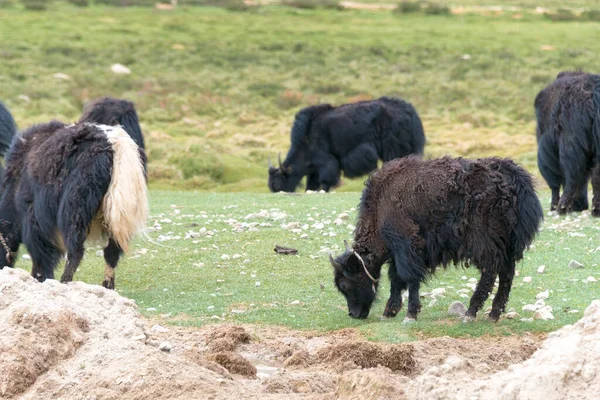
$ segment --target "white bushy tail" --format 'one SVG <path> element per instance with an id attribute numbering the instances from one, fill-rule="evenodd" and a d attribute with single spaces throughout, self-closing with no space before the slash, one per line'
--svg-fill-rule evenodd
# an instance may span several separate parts
<path id="1" fill-rule="evenodd" d="M 105 132 L 114 152 L 111 181 L 107 192 L 103 200 L 102 208 L 104 224 L 109 233 L 110 237 L 114 239 L 122 250 L 127 252 L 131 241 L 134 236 L 145 229 L 149 211 L 147 188 L 143 164 L 138 147 L 124 129 L 119 126 L 100 126 Z"/>

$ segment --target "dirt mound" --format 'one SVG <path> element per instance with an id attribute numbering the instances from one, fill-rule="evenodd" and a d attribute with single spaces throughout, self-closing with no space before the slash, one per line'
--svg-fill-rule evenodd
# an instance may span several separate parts
<path id="1" fill-rule="evenodd" d="M 353 341 L 349 341 L 322 349 L 317 353 L 317 357 L 320 362 L 327 363 L 336 366 L 348 366 L 350 363 L 363 368 L 374 368 L 379 366 L 383 366 L 408 375 L 415 372 L 416 362 L 413 356 L 414 352 L 414 347 L 408 344 L 398 345 L 382 345 L 364 341 L 360 342 Z"/>
<path id="2" fill-rule="evenodd" d="M 224 326 L 218 326 L 206 335 L 206 342 L 209 349 L 216 352 L 233 351 L 237 348 L 239 344 L 249 343 L 251 339 L 250 335 L 242 327 L 226 325 Z"/>
<path id="3" fill-rule="evenodd" d="M 314 332 L 299 332 L 279 327 L 247 325 L 241 326 L 226 325 L 197 328 L 162 326 L 141 318 L 134 302 L 102 288 L 77 282 L 66 285 L 51 280 L 41 284 L 35 281 L 23 270 L 4 268 L 0 276 L 0 398 L 121 399 L 187 399 L 191 398 L 230 399 L 404 399 L 500 398 L 594 399 L 600 387 L 600 300 L 591 304 L 582 320 L 551 335 L 538 351 L 539 337 L 495 337 L 472 339 L 435 338 L 409 344 L 391 345 L 364 341 L 356 329 L 348 329 L 324 335 Z"/>
<path id="4" fill-rule="evenodd" d="M 546 400 L 571 399 L 597 399 L 600 387 L 600 301 L 595 300 L 587 309 L 583 318 L 573 325 L 564 327 L 550 335 L 541 348 L 526 361 L 490 375 L 486 373 L 485 364 L 475 365 L 459 355 L 452 356 L 439 366 L 430 368 L 414 382 L 411 398 L 420 399 L 470 398 L 525 399 L 542 398 Z"/>
<path id="5" fill-rule="evenodd" d="M 232 352 L 217 352 L 219 353 L 210 354 L 205 357 L 209 361 L 213 361 L 227 369 L 230 373 L 237 374 L 248 377 L 252 378 L 256 377 L 257 370 L 248 360 L 236 353 Z"/>

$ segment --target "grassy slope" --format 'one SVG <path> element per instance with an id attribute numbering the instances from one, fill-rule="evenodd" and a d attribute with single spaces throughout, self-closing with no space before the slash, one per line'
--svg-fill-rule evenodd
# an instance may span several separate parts
<path id="1" fill-rule="evenodd" d="M 554 23 L 529 13 L 516 20 L 510 12 L 500 16 L 395 16 L 388 12 L 298 10 L 285 7 L 264 7 L 247 13 L 207 7 L 181 8 L 171 12 L 134 8 L 123 9 L 96 7 L 80 9 L 58 3 L 51 11 L 40 13 L 0 9 L 0 52 L 2 99 L 8 104 L 21 126 L 54 118 L 76 120 L 85 101 L 103 95 L 126 97 L 136 101 L 149 147 L 151 181 L 154 187 L 196 188 L 224 191 L 266 191 L 266 157 L 287 149 L 289 126 L 297 109 L 318 102 L 339 103 L 394 94 L 412 102 L 420 112 L 428 135 L 427 157 L 446 154 L 470 156 L 500 155 L 514 157 L 536 174 L 533 103 L 536 93 L 562 69 L 593 68 L 600 45 L 596 38 L 600 30 L 598 23 Z M 112 74 L 110 65 L 117 62 L 131 67 L 133 74 L 125 76 Z M 65 81 L 52 76 L 59 71 L 72 77 Z M 361 184 L 360 180 L 340 190 L 357 190 Z"/>
<path id="2" fill-rule="evenodd" d="M 582 283 L 589 276 L 600 277 L 597 253 L 598 222 L 589 218 L 575 216 L 564 218 L 548 217 L 535 246 L 517 268 L 521 275 L 516 278 L 508 307 L 513 307 L 525 318 L 533 313 L 520 311 L 524 304 L 534 303 L 536 294 L 547 289 L 552 289 L 547 303 L 554 308 L 555 321 L 524 322 L 504 320 L 494 325 L 481 320 L 469 326 L 447 316 L 446 311 L 451 301 L 462 300 L 457 290 L 466 288 L 464 278 L 478 277 L 477 270 L 452 268 L 438 274 L 421 292 L 428 292 L 437 287 L 447 288 L 446 296 L 430 307 L 430 299 L 425 297 L 419 322 L 412 326 L 403 326 L 404 309 L 396 319 L 384 321 L 379 320 L 389 293 L 387 278 L 382 279 L 381 296 L 367 321 L 358 321 L 348 318 L 344 299 L 333 287 L 332 271 L 327 258 L 329 252 L 340 253 L 344 239 L 352 240 L 352 225 L 360 193 L 337 193 L 326 195 L 219 194 L 152 191 L 152 227 L 157 220 L 163 229 L 149 234 L 155 241 L 161 236 L 182 238 L 159 242 L 160 246 L 144 240 L 138 240 L 134 253 L 122 261 L 117 273 L 117 288 L 120 293 L 136 300 L 145 316 L 168 315 L 167 321 L 178 324 L 197 325 L 218 322 L 214 315 L 228 321 L 282 325 L 298 329 L 334 330 L 346 327 L 357 327 L 368 337 L 375 340 L 404 341 L 423 336 L 477 336 L 488 333 L 499 335 L 524 332 L 550 331 L 577 320 L 591 300 L 600 296 L 600 282 Z M 92 248 L 87 254 L 75 278 L 91 283 L 101 282 L 104 262 Z M 301 232 L 308 234 L 307 239 L 279 226 L 291 222 L 310 225 Z M 273 251 L 274 244 L 298 248 L 298 256 L 276 255 Z M 198 238 L 183 239 L 189 231 L 199 232 L 203 228 L 216 232 L 213 238 L 201 234 Z M 340 227 L 329 223 L 343 212 L 349 212 L 349 220 Z M 572 258 L 586 264 L 583 270 L 572 270 L 566 267 Z M 246 217 L 261 210 L 269 210 L 269 217 Z M 237 222 L 242 224 L 243 233 L 232 232 Z M 547 266 L 544 275 L 535 271 L 542 264 Z M 533 276 L 533 283 L 523 283 L 523 276 Z M 21 260 L 20 267 L 30 268 L 30 261 Z M 323 229 L 309 227 L 318 222 L 324 223 Z M 568 307 L 581 311 L 574 314 L 567 313 Z M 545 195 L 543 200 L 545 207 L 549 200 Z M 301 301 L 300 305 L 289 304 L 296 300 Z M 287 215 L 278 215 L 274 208 Z M 237 315 L 233 310 L 246 311 Z M 254 232 L 247 224 L 254 224 Z"/>

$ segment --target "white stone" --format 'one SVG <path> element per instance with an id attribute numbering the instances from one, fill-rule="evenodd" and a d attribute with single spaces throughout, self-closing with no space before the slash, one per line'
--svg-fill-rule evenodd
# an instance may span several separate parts
<path id="1" fill-rule="evenodd" d="M 549 320 L 553 320 L 554 316 L 552 314 L 548 309 L 544 307 L 536 311 L 533 316 L 534 319 Z"/>
<path id="2" fill-rule="evenodd" d="M 542 274 L 545 272 L 546 265 L 542 265 L 537 268 L 537 273 Z"/>
<path id="3" fill-rule="evenodd" d="M 532 282 L 532 278 L 529 276 L 527 276 L 523 278 L 523 282 L 525 283 L 529 283 Z"/>
<path id="4" fill-rule="evenodd" d="M 462 317 L 464 316 L 467 310 L 466 306 L 461 302 L 459 301 L 455 301 L 449 306 L 448 313 L 449 315 L 453 315 L 457 316 Z"/>
<path id="5" fill-rule="evenodd" d="M 131 70 L 127 67 L 121 64 L 115 63 L 117 64 L 113 64 L 111 67 L 112 72 L 118 74 L 130 74 L 131 72 Z"/>
<path id="6" fill-rule="evenodd" d="M 437 288 L 432 290 L 431 295 L 435 297 L 436 296 L 443 296 L 445 294 L 446 290 L 445 288 Z"/>
<path id="7" fill-rule="evenodd" d="M 592 276 L 588 276 L 586 280 L 588 282 L 597 282 L 597 279 Z"/>
<path id="8" fill-rule="evenodd" d="M 541 300 L 539 299 L 543 300 L 547 299 L 549 296 L 549 291 L 547 290 L 542 292 L 541 292 L 536 295 L 536 299 Z"/>
<path id="9" fill-rule="evenodd" d="M 534 312 L 538 309 L 537 308 L 535 305 L 531 304 L 528 304 L 522 307 L 523 312 L 524 311 L 529 311 Z"/>
<path id="10" fill-rule="evenodd" d="M 568 265 L 569 268 L 574 269 L 580 269 L 584 268 L 584 265 L 581 263 L 575 260 L 571 260 Z"/>
<path id="11" fill-rule="evenodd" d="M 158 349 L 165 352 L 170 352 L 172 348 L 171 344 L 167 341 L 164 341 L 159 344 Z"/>
<path id="12" fill-rule="evenodd" d="M 513 311 L 505 314 L 505 318 L 508 319 L 515 319 L 520 317 L 520 316 L 517 312 Z"/>

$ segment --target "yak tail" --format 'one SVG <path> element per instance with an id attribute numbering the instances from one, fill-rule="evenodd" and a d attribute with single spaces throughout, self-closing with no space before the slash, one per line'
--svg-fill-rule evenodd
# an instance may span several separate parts
<path id="1" fill-rule="evenodd" d="M 515 163 L 510 161 L 512 171 L 510 171 L 514 179 L 513 183 L 516 187 L 517 219 L 511 234 L 515 259 L 517 261 L 523 258 L 523 253 L 532 243 L 543 219 L 543 210 L 538 197 L 536 195 L 532 177 L 525 169 Z"/>
<path id="2" fill-rule="evenodd" d="M 106 127 L 105 131 L 113 151 L 113 164 L 110 184 L 103 200 L 102 208 L 104 224 L 110 236 L 124 252 L 128 251 L 130 242 L 134 235 L 145 229 L 149 210 L 145 172 L 143 160 L 138 146 L 125 130 L 119 126 Z"/>

